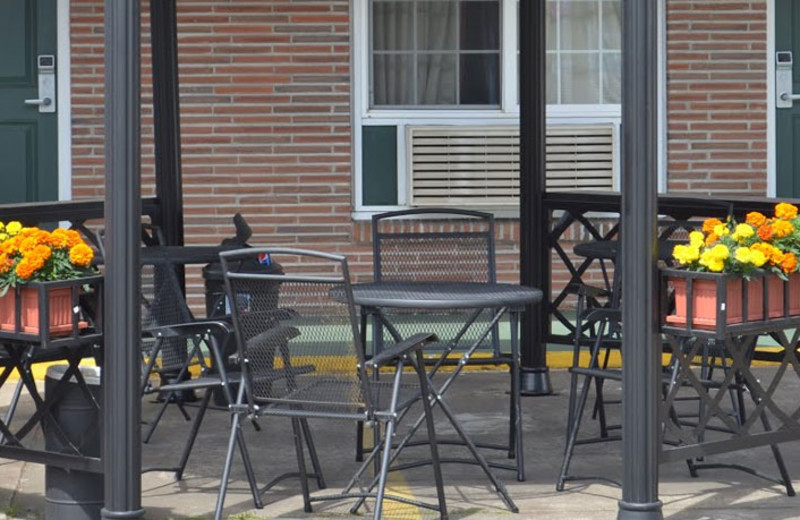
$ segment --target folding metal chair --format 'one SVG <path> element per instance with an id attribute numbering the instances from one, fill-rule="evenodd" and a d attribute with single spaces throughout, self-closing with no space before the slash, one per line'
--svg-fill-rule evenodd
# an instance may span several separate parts
<path id="1" fill-rule="evenodd" d="M 255 505 L 261 507 L 261 495 L 282 476 L 258 489 L 240 425 L 241 417 L 281 416 L 291 420 L 300 480 L 306 513 L 315 501 L 370 497 L 375 499 L 374 519 L 381 518 L 383 499 L 388 498 L 435 510 L 445 519 L 447 514 L 427 382 L 421 351 L 422 345 L 434 337 L 429 334 L 418 334 L 365 361 L 346 258 L 317 252 L 288 249 L 248 250 L 221 253 L 227 293 L 231 302 L 242 381 L 235 404 L 231 406 L 232 425 L 215 517 L 221 519 L 235 445 L 239 444 Z M 326 496 L 311 496 L 307 480 L 313 476 L 307 472 L 305 451 L 302 442 L 309 418 L 363 421 L 382 424 L 386 430 L 385 440 L 374 448 L 343 492 Z M 438 505 L 427 504 L 385 493 L 386 478 L 392 453 L 391 444 L 397 415 L 420 399 L 425 409 Z M 272 261 L 279 261 L 286 272 L 282 275 L 242 273 L 241 266 L 256 255 L 264 255 Z M 383 462 L 379 475 L 365 487 L 359 482 L 365 468 L 379 455 Z M 374 381 L 367 371 L 392 364 L 396 367 L 394 374 L 385 381 Z M 320 471 L 315 447 L 307 435 L 308 454 L 317 477 Z M 415 366 L 418 385 L 404 381 L 403 367 L 407 364 Z"/>

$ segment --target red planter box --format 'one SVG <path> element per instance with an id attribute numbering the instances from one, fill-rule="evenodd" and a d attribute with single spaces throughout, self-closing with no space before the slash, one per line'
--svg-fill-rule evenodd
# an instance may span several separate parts
<path id="1" fill-rule="evenodd" d="M 39 303 L 39 292 L 37 288 L 26 287 L 19 290 L 20 308 L 20 330 L 16 330 L 15 298 L 17 293 L 13 290 L 9 290 L 6 295 L 0 298 L 0 330 L 29 334 L 40 334 Z M 48 311 L 49 335 L 54 336 L 68 334 L 72 331 L 73 315 L 72 295 L 70 286 L 47 290 L 48 300 L 47 305 Z M 81 321 L 78 325 L 79 329 L 86 328 L 88 323 Z"/>
<path id="2" fill-rule="evenodd" d="M 712 330 L 716 328 L 718 306 L 724 303 L 727 308 L 726 324 L 744 323 L 743 284 L 747 284 L 748 296 L 747 321 L 762 321 L 770 319 L 777 319 L 800 315 L 800 274 L 795 273 L 790 276 L 789 287 L 789 311 L 787 316 L 784 309 L 784 298 L 785 282 L 775 275 L 771 275 L 755 278 L 749 281 L 736 277 L 728 277 L 726 286 L 727 292 L 722 302 L 717 301 L 718 278 L 693 278 L 691 328 Z M 686 327 L 688 302 L 687 287 L 687 279 L 682 277 L 669 277 L 668 279 L 674 289 L 675 299 L 675 312 L 666 317 L 666 324 L 676 326 Z M 764 312 L 764 286 L 766 280 L 769 300 L 766 316 Z"/>

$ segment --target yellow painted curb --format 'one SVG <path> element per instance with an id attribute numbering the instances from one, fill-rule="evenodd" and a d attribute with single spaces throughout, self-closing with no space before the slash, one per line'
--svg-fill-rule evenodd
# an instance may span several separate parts
<path id="1" fill-rule="evenodd" d="M 572 366 L 573 355 L 571 350 L 554 350 L 547 353 L 547 366 L 553 369 L 565 369 Z M 33 365 L 32 370 L 35 380 L 43 380 L 48 367 L 55 364 L 65 364 L 64 360 L 54 362 L 38 363 Z M 621 359 L 618 351 L 612 351 L 608 363 L 608 368 L 621 368 Z M 489 371 L 498 370 L 498 368 L 490 365 L 466 365 L 463 370 L 476 371 Z M 758 347 L 759 350 L 766 352 L 774 352 L 779 351 L 781 347 L 773 347 Z M 582 365 L 586 366 L 589 360 L 589 353 L 584 351 L 580 359 Z M 754 361 L 752 366 L 766 366 L 775 365 L 775 363 L 760 361 Z M 81 366 L 96 366 L 94 360 L 90 358 L 82 361 Z M 192 366 L 189 371 L 194 375 L 199 374 L 199 366 Z M 13 381 L 18 379 L 18 375 L 15 370 L 8 379 Z M 441 368 L 442 371 L 450 371 L 456 367 L 450 366 Z M 664 364 L 668 363 L 669 357 L 666 353 L 663 359 Z M 483 355 L 488 356 L 488 354 L 478 353 L 474 357 L 478 358 Z M 455 360 L 460 356 L 451 355 Z M 347 360 L 347 363 L 353 363 L 353 360 Z M 602 355 L 599 362 L 603 362 Z M 302 359 L 296 360 L 299 364 Z"/>

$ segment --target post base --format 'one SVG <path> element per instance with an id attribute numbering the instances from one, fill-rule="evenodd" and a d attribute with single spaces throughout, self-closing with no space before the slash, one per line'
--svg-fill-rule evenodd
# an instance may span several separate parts
<path id="1" fill-rule="evenodd" d="M 145 513 L 145 509 L 141 509 L 129 511 L 111 511 L 105 508 L 101 509 L 101 517 L 103 520 L 132 519 L 143 518 Z"/>
<path id="2" fill-rule="evenodd" d="M 541 396 L 550 395 L 553 393 L 549 375 L 549 367 L 536 367 L 532 368 L 526 367 L 521 367 L 520 372 L 521 378 L 520 382 L 521 390 L 521 395 L 526 396 Z"/>
<path id="3" fill-rule="evenodd" d="M 618 503 L 619 508 L 618 513 L 617 520 L 663 520 L 662 506 L 662 502 L 658 501 L 650 503 L 631 503 L 620 500 Z"/>

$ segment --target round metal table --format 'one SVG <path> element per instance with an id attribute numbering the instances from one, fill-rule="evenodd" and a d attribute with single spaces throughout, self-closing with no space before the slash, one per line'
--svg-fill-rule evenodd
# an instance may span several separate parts
<path id="1" fill-rule="evenodd" d="M 382 307 L 428 309 L 434 310 L 443 309 L 502 308 L 519 308 L 540 302 L 543 296 L 542 292 L 538 289 L 513 284 L 501 283 L 493 284 L 458 282 L 380 282 L 353 285 L 354 302 L 358 305 L 369 307 Z"/>
<path id="2" fill-rule="evenodd" d="M 485 310 L 492 311 L 492 318 L 478 335 L 478 339 L 465 348 L 455 368 L 440 385 L 434 386 L 440 399 L 471 358 L 481 343 L 496 327 L 501 317 L 508 312 L 511 330 L 510 354 L 502 354 L 512 368 L 511 415 L 510 420 L 511 428 L 508 446 L 482 445 L 476 446 L 506 450 L 515 454 L 516 464 L 511 465 L 496 463 L 488 464 L 475 449 L 475 445 L 468 444 L 475 461 L 460 459 L 442 459 L 442 462 L 479 463 L 492 481 L 496 478 L 489 473 L 488 466 L 516 471 L 519 482 L 525 480 L 522 440 L 519 369 L 520 360 L 518 330 L 519 317 L 527 305 L 541 302 L 543 298 L 542 290 L 529 287 L 505 283 L 435 282 L 381 282 L 352 285 L 354 303 L 362 307 L 362 319 L 366 320 L 367 315 L 371 315 L 384 325 L 397 342 L 402 339 L 384 309 L 413 309 L 422 311 L 467 310 L 470 316 L 453 342 L 444 350 L 434 366 L 428 373 L 428 377 L 433 377 L 459 342 L 462 332 L 466 331 Z M 423 416 L 419 416 L 399 445 L 404 446 L 411 438 L 422 423 Z M 453 427 L 466 439 L 460 425 L 454 419 L 450 418 Z M 366 321 L 362 322 L 362 334 L 366 335 Z M 503 494 L 510 500 L 503 489 Z"/>

